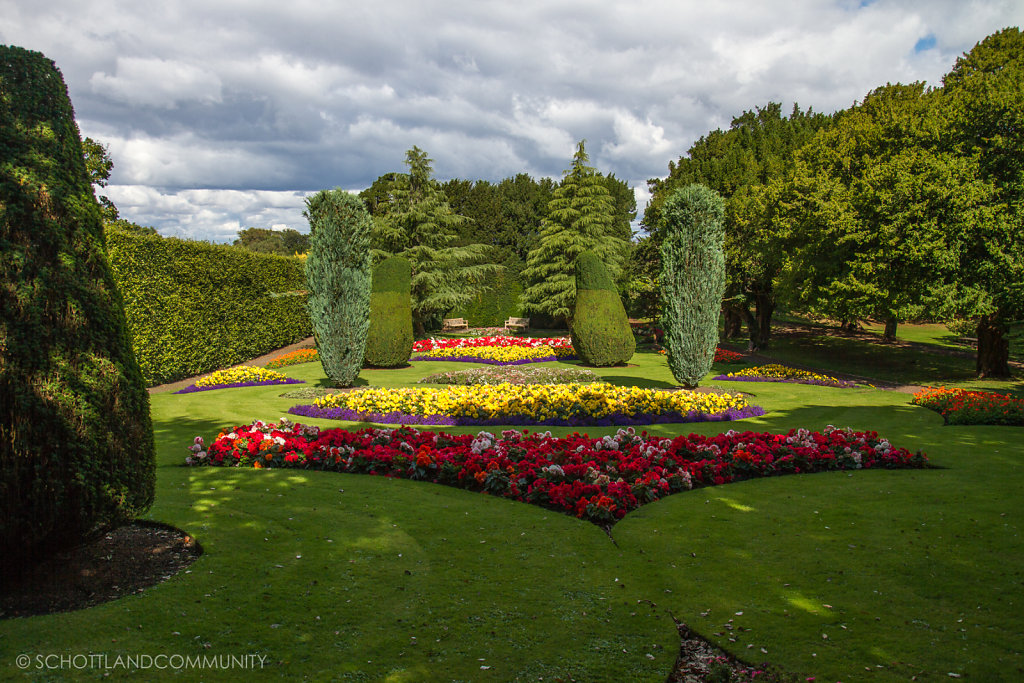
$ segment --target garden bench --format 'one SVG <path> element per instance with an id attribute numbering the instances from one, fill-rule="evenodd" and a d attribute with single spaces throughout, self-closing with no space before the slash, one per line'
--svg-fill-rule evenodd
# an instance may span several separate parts
<path id="1" fill-rule="evenodd" d="M 469 327 L 467 321 L 463 318 L 443 319 L 442 331 L 450 332 L 457 331 L 468 331 Z"/>
<path id="2" fill-rule="evenodd" d="M 513 330 L 516 331 L 524 331 L 529 328 L 530 320 L 529 318 L 524 318 L 510 317 L 505 324 L 505 331 Z"/>

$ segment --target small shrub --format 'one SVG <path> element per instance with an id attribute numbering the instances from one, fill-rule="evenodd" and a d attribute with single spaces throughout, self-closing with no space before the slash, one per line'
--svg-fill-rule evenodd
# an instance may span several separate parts
<path id="1" fill-rule="evenodd" d="M 413 341 L 413 330 L 411 300 L 411 264 L 406 258 L 392 257 L 381 262 L 373 270 L 370 304 L 370 324 L 366 343 L 365 362 L 368 366 L 388 368 L 406 365 L 412 351 Z"/>
<path id="2" fill-rule="evenodd" d="M 582 252 L 575 263 L 576 293 L 574 313 L 571 328 L 572 343 L 581 361 L 587 364 L 600 367 L 625 364 L 633 355 L 637 346 L 621 300 L 616 289 L 610 273 L 594 252 Z"/>

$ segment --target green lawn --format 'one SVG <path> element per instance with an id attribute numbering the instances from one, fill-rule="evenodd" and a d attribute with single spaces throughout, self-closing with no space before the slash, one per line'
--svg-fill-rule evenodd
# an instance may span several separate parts
<path id="1" fill-rule="evenodd" d="M 192 438 L 255 419 L 278 420 L 295 401 L 278 397 L 295 386 L 272 386 L 151 397 L 158 452 L 157 501 L 148 516 L 194 533 L 206 552 L 187 572 L 135 596 L 84 611 L 0 622 L 5 677 L 19 673 L 12 663 L 16 653 L 208 654 L 268 656 L 263 676 L 364 681 L 665 681 L 679 650 L 672 616 L 748 662 L 767 661 L 821 681 L 949 680 L 951 673 L 976 681 L 1020 680 L 1024 675 L 1022 499 L 1019 494 L 1024 450 L 1019 428 L 943 426 L 939 415 L 910 404 L 910 395 L 879 390 L 720 382 L 714 384 L 746 392 L 769 414 L 735 424 L 653 425 L 649 433 L 716 433 L 725 428 L 777 431 L 830 424 L 876 430 L 899 446 L 924 449 L 941 469 L 818 474 L 752 481 L 678 494 L 633 512 L 612 529 L 612 538 L 590 523 L 536 507 L 436 485 L 365 476 L 279 470 L 192 469 L 181 466 Z M 610 382 L 658 387 L 675 386 L 663 356 L 641 352 L 629 367 L 599 370 Z M 465 363 L 421 362 L 407 369 L 364 371 L 360 378 L 373 385 L 408 386 L 424 374 L 473 366 Z M 282 372 L 319 385 L 325 379 L 316 363 L 287 367 Z M 850 349 L 845 367 L 868 365 L 873 345 Z M 205 670 L 203 680 L 237 680 L 239 672 Z M 879 370 L 896 373 L 888 358 L 874 350 Z M 148 670 L 135 678 L 171 677 L 173 673 Z M 829 356 L 829 351 L 808 350 L 805 359 Z M 357 425 L 313 420 L 322 426 Z"/>

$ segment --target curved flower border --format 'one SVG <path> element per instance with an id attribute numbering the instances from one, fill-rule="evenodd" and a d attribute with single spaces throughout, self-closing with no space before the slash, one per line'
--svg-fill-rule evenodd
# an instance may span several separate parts
<path id="1" fill-rule="evenodd" d="M 759 477 L 830 470 L 927 468 L 927 456 L 894 446 L 874 432 L 859 432 L 827 426 L 822 433 L 800 429 L 781 434 L 730 431 L 709 437 L 695 434 L 664 439 L 622 428 L 615 435 L 596 438 L 577 433 L 559 438 L 545 433 L 505 430 L 498 436 L 482 431 L 475 436 L 430 432 L 407 427 L 396 429 L 367 428 L 355 431 L 337 428 L 324 430 L 283 419 L 280 424 L 253 423 L 220 433 L 207 449 L 201 436 L 190 446 L 186 464 L 264 468 L 292 468 L 366 474 L 429 481 L 509 498 L 572 514 L 606 527 L 640 506 L 676 492 Z"/>
<path id="2" fill-rule="evenodd" d="M 173 393 L 184 394 L 221 389 L 258 386 L 276 385 L 306 383 L 305 381 L 293 378 L 287 378 L 284 380 L 270 380 L 255 382 L 245 382 L 199 387 L 194 384 Z"/>
<path id="3" fill-rule="evenodd" d="M 597 426 L 644 425 L 660 423 L 683 423 L 732 421 L 764 415 L 766 411 L 759 406 L 750 405 L 740 409 L 729 409 L 715 413 L 707 413 L 695 410 L 684 413 L 674 412 L 659 414 L 640 414 L 633 416 L 620 413 L 613 413 L 600 418 L 581 416 L 566 418 L 548 418 L 540 420 L 524 415 L 509 415 L 499 418 L 472 418 L 435 414 L 424 416 L 407 414 L 396 411 L 387 413 L 361 412 L 345 408 L 323 408 L 313 405 L 297 405 L 289 409 L 288 413 L 301 416 L 326 419 L 406 425 L 462 426 L 472 425 L 487 426 L 508 425 L 553 426 Z"/>

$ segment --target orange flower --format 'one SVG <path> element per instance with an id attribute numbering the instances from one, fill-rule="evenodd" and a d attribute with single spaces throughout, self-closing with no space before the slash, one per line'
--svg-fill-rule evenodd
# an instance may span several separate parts
<path id="1" fill-rule="evenodd" d="M 486 478 L 486 473 L 482 471 L 478 471 L 474 476 L 477 482 L 479 483 L 483 483 L 483 482 Z"/>

